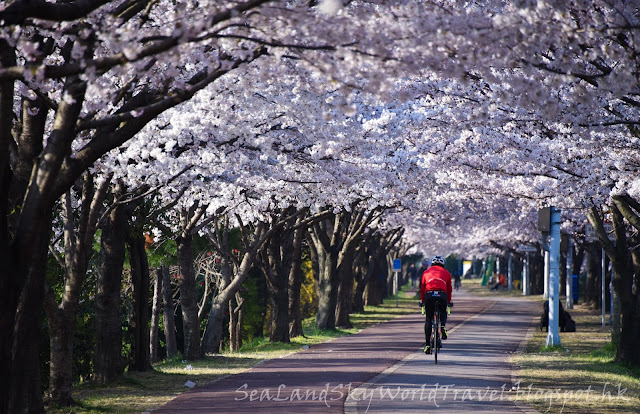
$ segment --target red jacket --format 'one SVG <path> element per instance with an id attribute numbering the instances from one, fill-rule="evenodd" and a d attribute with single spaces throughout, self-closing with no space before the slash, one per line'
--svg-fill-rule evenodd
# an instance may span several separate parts
<path id="1" fill-rule="evenodd" d="M 422 276 L 421 287 L 421 299 L 424 304 L 424 297 L 427 291 L 433 291 L 437 290 L 446 292 L 448 297 L 448 303 L 450 303 L 452 298 L 452 281 L 451 274 L 443 267 L 436 265 L 434 265 L 425 270 Z"/>

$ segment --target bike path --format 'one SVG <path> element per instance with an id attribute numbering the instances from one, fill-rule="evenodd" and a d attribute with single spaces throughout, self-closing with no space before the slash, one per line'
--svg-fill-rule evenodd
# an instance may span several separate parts
<path id="1" fill-rule="evenodd" d="M 347 403 L 345 413 L 423 413 L 427 412 L 448 413 L 472 412 L 477 413 L 509 413 L 536 412 L 525 405 L 513 401 L 516 394 L 512 368 L 507 358 L 516 351 L 526 336 L 532 321 L 539 309 L 539 304 L 507 297 L 497 297 L 494 304 L 456 329 L 443 344 L 442 352 L 438 354 L 438 364 L 434 364 L 434 357 L 418 351 L 410 355 L 391 370 L 357 389 Z"/>
<path id="2" fill-rule="evenodd" d="M 296 412 L 315 413 L 342 413 L 348 396 L 364 383 L 397 364 L 424 344 L 423 318 L 416 305 L 416 313 L 404 316 L 367 328 L 356 334 L 339 338 L 284 357 L 266 361 L 245 372 L 229 376 L 211 384 L 196 388 L 180 395 L 167 404 L 153 411 L 157 414 L 178 413 L 280 413 Z M 493 299 L 454 295 L 455 307 L 447 326 L 455 332 L 454 327 L 494 305 Z"/>

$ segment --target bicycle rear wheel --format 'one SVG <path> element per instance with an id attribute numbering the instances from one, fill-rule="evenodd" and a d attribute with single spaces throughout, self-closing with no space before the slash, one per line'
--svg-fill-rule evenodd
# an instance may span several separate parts
<path id="1" fill-rule="evenodd" d="M 434 325 L 433 329 L 434 333 L 433 337 L 434 339 L 433 349 L 435 365 L 438 361 L 438 355 L 440 340 L 440 314 L 438 309 L 436 308 L 434 312 Z"/>

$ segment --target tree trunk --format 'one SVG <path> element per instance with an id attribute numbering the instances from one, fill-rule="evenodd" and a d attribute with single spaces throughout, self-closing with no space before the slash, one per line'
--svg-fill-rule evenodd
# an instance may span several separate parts
<path id="1" fill-rule="evenodd" d="M 198 316 L 198 305 L 196 288 L 195 273 L 193 262 L 192 235 L 183 235 L 177 238 L 178 262 L 180 270 L 179 281 L 181 306 L 183 319 L 184 333 L 184 357 L 188 360 L 195 360 L 203 357 L 200 340 L 201 333 Z"/>
<path id="2" fill-rule="evenodd" d="M 50 334 L 50 369 L 49 402 L 54 405 L 67 406 L 75 404 L 72 395 L 73 373 L 73 348 L 78 308 L 84 282 L 86 278 L 88 265 L 92 250 L 97 222 L 111 180 L 105 180 L 95 189 L 93 175 L 85 173 L 82 180 L 81 201 L 78 214 L 74 214 L 72 202 L 72 191 L 67 192 L 63 198 L 64 240 L 64 286 L 61 300 L 59 305 L 52 290 L 47 285 L 45 305 Z"/>
<path id="3" fill-rule="evenodd" d="M 155 273 L 153 299 L 152 302 L 152 307 L 151 322 L 149 340 L 149 354 L 151 363 L 155 363 L 158 362 L 159 339 L 158 337 L 159 329 L 160 309 L 162 305 L 162 284 L 163 280 L 162 271 L 162 267 L 157 267 Z"/>
<path id="4" fill-rule="evenodd" d="M 221 298 L 213 299 L 207 322 L 203 345 L 205 352 L 210 353 L 220 353 L 220 347 L 223 337 L 223 324 L 226 301 L 221 300 Z"/>
<path id="5" fill-rule="evenodd" d="M 40 380 L 39 351 L 42 320 L 47 250 L 51 228 L 51 200 L 46 199 L 50 194 L 43 194 L 37 186 L 32 187 L 34 195 L 27 200 L 25 193 L 34 165 L 34 158 L 42 155 L 42 137 L 48 110 L 39 99 L 32 101 L 23 99 L 23 109 L 36 109 L 37 116 L 24 116 L 20 123 L 23 129 L 18 141 L 19 161 L 11 158 L 16 141 L 12 133 L 17 130 L 14 115 L 14 80 L 5 79 L 0 82 L 0 264 L 0 350 L 0 413 L 44 413 Z M 16 64 L 16 49 L 2 39 L 0 43 L 0 67 L 10 67 Z M 56 159 L 47 155 L 50 167 L 55 170 Z M 47 180 L 50 169 L 37 177 Z"/>
<path id="6" fill-rule="evenodd" d="M 40 330 L 43 313 L 42 309 L 44 297 L 44 280 L 46 269 L 46 259 L 47 245 L 49 238 L 49 229 L 41 228 L 41 241 L 26 248 L 20 248 L 17 255 L 18 267 L 19 271 L 12 275 L 25 275 L 18 280 L 25 280 L 21 290 L 26 293 L 21 295 L 17 305 L 13 327 L 13 336 L 3 338 L 3 342 L 10 338 L 13 346 L 11 356 L 11 369 L 8 374 L 10 379 L 9 388 L 8 413 L 44 413 L 40 377 L 39 349 L 40 345 Z M 6 371 L 3 376 L 7 376 Z"/>
<path id="7" fill-rule="evenodd" d="M 534 288 L 532 292 L 535 294 L 539 294 L 543 293 L 544 289 L 544 251 L 543 254 L 539 256 L 533 255 L 533 259 L 532 262 L 533 266 L 533 270 L 532 274 L 534 281 Z"/>
<path id="8" fill-rule="evenodd" d="M 178 352 L 177 345 L 174 308 L 172 291 L 169 270 L 167 266 L 161 266 L 162 280 L 163 310 L 163 321 L 166 344 L 167 358 L 173 358 Z"/>
<path id="9" fill-rule="evenodd" d="M 320 329 L 324 330 L 329 329 L 335 329 L 336 325 L 335 316 L 337 301 L 338 280 L 336 271 L 337 253 L 330 251 L 318 251 L 319 276 L 318 289 L 318 311 L 316 317 L 316 326 Z"/>
<path id="10" fill-rule="evenodd" d="M 357 283 L 354 294 L 353 305 L 353 311 L 357 313 L 364 313 L 365 297 L 365 289 L 370 283 L 375 270 L 376 265 L 375 254 L 376 250 L 375 241 L 369 249 L 369 253 L 366 257 L 366 269 L 362 278 Z"/>
<path id="11" fill-rule="evenodd" d="M 572 264 L 572 275 L 578 275 L 578 281 L 580 281 L 580 273 L 582 268 L 583 262 L 585 259 L 585 252 L 586 250 L 584 245 L 580 244 L 581 245 L 575 245 L 574 252 L 574 258 Z M 579 297 L 580 291 L 581 289 L 584 293 L 585 286 L 579 286 L 578 291 L 573 293 Z M 575 304 L 579 303 L 576 300 Z"/>
<path id="12" fill-rule="evenodd" d="M 586 250 L 587 260 L 587 277 L 585 289 L 585 301 L 591 308 L 598 309 L 601 307 L 601 295 L 600 291 L 601 281 L 601 249 L 594 243 L 589 243 Z"/>
<path id="13" fill-rule="evenodd" d="M 289 343 L 289 280 L 291 273 L 294 238 L 293 232 L 285 230 L 280 230 L 273 233 L 273 234 L 264 246 L 261 253 L 261 265 L 266 278 L 270 303 L 271 317 L 269 329 L 270 337 L 270 342 L 280 342 Z M 282 215 L 287 214 L 283 212 Z"/>
<path id="14" fill-rule="evenodd" d="M 237 307 L 235 312 L 237 312 L 237 323 L 235 331 L 236 336 L 234 339 L 234 341 L 238 350 L 242 347 L 243 343 L 243 339 L 244 315 L 245 311 L 244 307 L 245 303 L 245 299 L 238 295 L 236 297 Z"/>
<path id="15" fill-rule="evenodd" d="M 343 262 L 338 271 L 339 276 L 338 295 L 336 307 L 336 326 L 347 328 L 352 328 L 353 326 L 350 321 L 349 315 L 352 311 L 353 299 L 354 273 L 353 275 L 353 260 L 355 256 L 355 248 L 349 248 L 345 254 Z"/>
<path id="16" fill-rule="evenodd" d="M 383 303 L 384 295 L 386 291 L 386 276 L 387 268 L 386 257 L 377 255 L 374 259 L 374 268 L 372 276 L 366 289 L 365 305 L 373 306 L 377 306 Z"/>
<path id="17" fill-rule="evenodd" d="M 232 353 L 238 351 L 242 346 L 242 337 L 244 313 L 244 300 L 238 292 L 233 298 L 229 300 L 229 314 L 230 318 L 229 325 L 229 349 Z"/>
<path id="18" fill-rule="evenodd" d="M 289 338 L 304 335 L 302 324 L 301 299 L 300 297 L 303 277 L 302 272 L 302 241 L 305 231 L 303 228 L 299 228 L 294 231 L 293 251 L 291 269 L 289 276 L 288 286 L 289 304 L 288 310 L 289 320 Z"/>
<path id="19" fill-rule="evenodd" d="M 290 342 L 289 333 L 289 316 L 288 312 L 289 300 L 287 286 L 281 286 L 276 290 L 271 291 L 271 316 L 270 339 L 271 342 L 281 342 L 288 343 Z"/>
<path id="20" fill-rule="evenodd" d="M 98 272 L 96 300 L 96 350 L 94 360 L 94 369 L 93 380 L 101 384 L 106 384 L 122 376 L 125 364 L 121 353 L 122 347 L 121 298 L 121 286 L 123 265 L 125 256 L 125 244 L 126 222 L 124 208 L 120 206 L 112 210 L 103 228 L 101 238 L 100 266 Z"/>
<path id="21" fill-rule="evenodd" d="M 614 198 L 616 202 L 611 207 L 611 211 L 615 233 L 616 243 L 612 246 L 614 254 L 611 258 L 613 271 L 612 282 L 613 307 L 611 311 L 612 317 L 612 341 L 617 349 L 616 360 L 630 364 L 636 367 L 640 367 L 640 353 L 637 340 L 640 339 L 640 324 L 638 320 L 640 316 L 637 303 L 640 296 L 637 285 L 634 290 L 634 282 L 639 278 L 637 274 L 640 268 L 634 266 L 633 254 L 629 248 L 622 210 L 631 222 L 639 217 L 630 211 L 629 206 Z M 640 205 L 636 205 L 636 206 L 640 214 Z"/>
<path id="22" fill-rule="evenodd" d="M 66 406 L 70 406 L 75 404 L 72 394 L 73 375 L 72 371 L 73 359 L 73 340 L 76 328 L 75 311 L 73 320 L 68 320 L 68 314 L 58 307 L 52 292 L 49 287 L 45 301 L 45 307 L 49 329 L 50 351 L 50 365 L 49 388 L 48 392 L 51 402 L 57 405 Z"/>
<path id="23" fill-rule="evenodd" d="M 228 326 L 229 330 L 229 352 L 235 352 L 239 349 L 237 342 L 237 335 L 236 331 L 237 327 L 237 316 L 234 311 L 235 309 L 235 297 L 229 300 L 228 310 L 229 316 L 229 322 Z"/>
<path id="24" fill-rule="evenodd" d="M 148 261 L 145 249 L 145 237 L 139 232 L 134 230 L 128 240 L 132 282 L 133 286 L 133 294 L 131 322 L 132 334 L 131 340 L 132 350 L 132 359 L 130 362 L 130 370 L 141 372 L 145 372 L 151 368 L 149 352 L 149 310 L 148 306 L 150 282 Z"/>

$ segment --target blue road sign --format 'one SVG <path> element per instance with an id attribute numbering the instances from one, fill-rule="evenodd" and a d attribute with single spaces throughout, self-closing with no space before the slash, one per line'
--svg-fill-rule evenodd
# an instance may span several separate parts
<path id="1" fill-rule="evenodd" d="M 396 272 L 400 272 L 401 270 L 401 259 L 394 259 L 393 262 L 393 271 Z"/>

